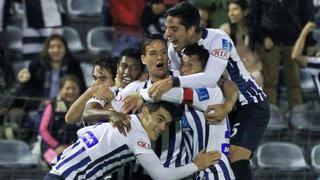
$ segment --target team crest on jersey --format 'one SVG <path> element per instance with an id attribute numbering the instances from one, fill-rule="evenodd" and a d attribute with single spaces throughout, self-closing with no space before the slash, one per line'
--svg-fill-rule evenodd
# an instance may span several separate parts
<path id="1" fill-rule="evenodd" d="M 142 140 L 139 140 L 137 143 L 139 146 L 145 149 L 151 149 L 151 145 L 146 142 Z"/>
<path id="2" fill-rule="evenodd" d="M 211 52 L 211 56 L 212 54 L 213 56 L 227 60 L 229 59 L 230 55 L 230 51 L 223 49 L 215 49 Z"/>
<path id="3" fill-rule="evenodd" d="M 87 130 L 86 134 L 83 135 L 85 136 L 80 137 L 87 146 L 89 148 L 93 147 L 94 145 L 98 144 L 98 140 L 94 135 L 92 132 L 88 131 Z"/>
<path id="4" fill-rule="evenodd" d="M 205 88 L 198 88 L 196 89 L 195 89 L 197 93 L 199 101 L 203 101 L 209 99 L 209 94 L 207 89 Z"/>

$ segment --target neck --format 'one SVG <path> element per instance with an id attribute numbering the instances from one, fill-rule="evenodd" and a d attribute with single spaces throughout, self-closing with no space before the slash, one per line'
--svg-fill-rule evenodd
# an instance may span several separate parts
<path id="1" fill-rule="evenodd" d="M 161 78 L 150 75 L 149 74 L 150 78 L 150 79 L 153 83 L 164 79 L 170 76 L 169 75 L 168 73 L 164 76 L 166 77 Z"/>
<path id="2" fill-rule="evenodd" d="M 61 62 L 54 61 L 50 61 L 52 62 L 50 63 L 52 68 L 55 69 L 59 69 L 61 66 Z"/>
<path id="3" fill-rule="evenodd" d="M 195 34 L 192 38 L 191 36 L 190 43 L 191 44 L 197 43 L 201 38 L 202 36 L 202 31 L 201 31 L 197 33 L 195 33 Z"/>

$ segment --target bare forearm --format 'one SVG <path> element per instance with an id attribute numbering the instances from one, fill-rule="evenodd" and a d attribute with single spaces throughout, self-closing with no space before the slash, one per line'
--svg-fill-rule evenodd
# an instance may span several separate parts
<path id="1" fill-rule="evenodd" d="M 225 100 L 224 104 L 229 113 L 231 111 L 238 98 L 238 88 L 236 84 L 233 81 L 229 80 L 221 80 L 220 79 L 219 84 L 222 89 L 225 99 Z"/>
<path id="2" fill-rule="evenodd" d="M 96 109 L 87 109 L 89 110 L 85 110 L 83 114 L 83 121 L 90 123 L 94 123 L 100 120 L 109 120 L 111 115 L 114 110 L 110 110 Z"/>
<path id="3" fill-rule="evenodd" d="M 294 59 L 298 59 L 302 57 L 302 53 L 304 48 L 306 39 L 308 34 L 308 32 L 304 31 L 302 31 L 294 45 L 291 56 Z"/>
<path id="4" fill-rule="evenodd" d="M 80 121 L 82 116 L 83 111 L 85 107 L 86 103 L 92 96 L 92 90 L 93 89 L 89 88 L 73 103 L 66 114 L 65 119 L 66 123 L 70 124 L 74 124 Z"/>

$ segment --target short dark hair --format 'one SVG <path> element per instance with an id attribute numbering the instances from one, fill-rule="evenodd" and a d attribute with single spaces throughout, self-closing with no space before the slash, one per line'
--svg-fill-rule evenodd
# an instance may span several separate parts
<path id="1" fill-rule="evenodd" d="M 146 49 L 146 46 L 150 45 L 151 43 L 152 42 L 156 40 L 163 41 L 163 42 L 165 45 L 166 47 L 167 45 L 167 43 L 163 36 L 164 35 L 158 34 L 147 34 L 144 38 L 142 42 L 141 50 L 141 54 L 145 55 L 146 51 L 145 53 Z"/>
<path id="2" fill-rule="evenodd" d="M 194 44 L 190 44 L 192 45 L 187 45 L 184 50 L 183 53 L 184 54 L 188 56 L 194 55 L 198 55 L 199 61 L 200 59 L 201 67 L 204 70 L 206 66 L 209 56 L 209 54 L 208 50 L 206 50 L 202 45 Z"/>
<path id="3" fill-rule="evenodd" d="M 76 83 L 78 86 L 80 91 L 81 86 L 80 88 L 80 82 L 79 78 L 74 75 L 69 75 L 71 74 L 67 75 L 66 75 L 61 78 L 59 82 L 60 84 L 59 83 L 59 87 L 61 90 L 67 81 L 72 81 Z"/>
<path id="4" fill-rule="evenodd" d="M 232 3 L 237 4 L 241 9 L 241 10 L 245 11 L 244 10 L 248 9 L 248 4 L 247 0 L 230 0 L 228 4 L 229 5 Z"/>
<path id="5" fill-rule="evenodd" d="M 180 23 L 188 29 L 193 26 L 197 27 L 196 28 L 196 32 L 200 32 L 201 28 L 200 27 L 200 16 L 197 8 L 185 1 L 183 2 L 178 3 L 171 8 L 167 11 L 165 16 L 169 16 L 176 17 L 180 19 Z"/>
<path id="6" fill-rule="evenodd" d="M 139 50 L 134 48 L 126 48 L 128 49 L 124 49 L 120 54 L 119 60 L 118 61 L 118 65 L 120 62 L 122 57 L 129 57 L 135 59 L 138 63 L 141 68 L 141 72 L 144 68 L 144 66 L 141 60 L 141 54 Z"/>
<path id="7" fill-rule="evenodd" d="M 161 107 L 163 107 L 165 110 L 169 112 L 172 117 L 172 121 L 175 121 L 179 119 L 180 115 L 181 114 L 177 112 L 180 112 L 178 108 L 175 104 L 163 101 L 158 101 L 160 102 L 153 103 L 149 102 L 146 102 L 142 105 L 147 107 L 151 113 L 156 111 Z"/>
<path id="8" fill-rule="evenodd" d="M 95 59 L 93 63 L 93 67 L 97 66 L 101 66 L 100 67 L 105 69 L 111 73 L 113 79 L 115 79 L 117 71 L 117 59 L 114 57 L 112 57 L 108 55 L 100 57 L 96 59 Z"/>

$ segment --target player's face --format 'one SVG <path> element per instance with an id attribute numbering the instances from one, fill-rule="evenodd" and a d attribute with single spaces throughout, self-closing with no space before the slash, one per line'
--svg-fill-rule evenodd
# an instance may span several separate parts
<path id="1" fill-rule="evenodd" d="M 75 82 L 71 80 L 67 80 L 64 84 L 60 91 L 60 95 L 63 100 L 67 102 L 74 102 L 79 96 L 80 90 L 79 85 Z"/>
<path id="2" fill-rule="evenodd" d="M 108 87 L 110 87 L 114 86 L 114 80 L 110 72 L 104 68 L 103 68 L 99 66 L 95 66 L 93 72 L 92 76 L 93 76 L 94 81 L 94 85 L 99 85 L 104 84 Z"/>
<path id="3" fill-rule="evenodd" d="M 165 24 L 166 24 L 166 28 L 165 35 L 172 44 L 175 51 L 177 52 L 181 51 L 184 47 L 192 43 L 193 42 L 190 42 L 192 38 L 195 33 L 195 28 L 192 28 L 186 29 L 186 27 L 181 24 L 180 23 L 180 19 L 176 17 L 171 16 L 167 16 Z"/>
<path id="4" fill-rule="evenodd" d="M 166 43 L 160 40 L 153 40 L 145 49 L 145 55 L 140 56 L 144 65 L 145 64 L 149 73 L 150 77 L 158 79 L 164 79 L 168 74 L 168 57 Z"/>
<path id="5" fill-rule="evenodd" d="M 164 132 L 167 127 L 171 122 L 172 121 L 172 117 L 168 111 L 161 107 L 156 111 L 150 113 L 147 107 L 143 107 L 142 111 L 144 119 L 143 123 L 143 127 L 144 127 L 149 137 L 152 141 L 156 141 L 159 136 Z"/>
<path id="6" fill-rule="evenodd" d="M 123 88 L 133 81 L 138 79 L 141 72 L 141 67 L 138 62 L 140 59 L 137 60 L 131 57 L 123 56 L 120 61 L 119 64 L 118 69 L 118 73 L 117 71 L 119 82 L 120 80 L 121 87 L 123 87 Z"/>
<path id="7" fill-rule="evenodd" d="M 52 39 L 49 44 L 48 50 L 48 54 L 52 61 L 60 61 L 64 58 L 66 51 L 66 49 L 63 43 L 64 42 L 62 42 L 58 39 Z"/>
<path id="8" fill-rule="evenodd" d="M 202 72 L 202 68 L 198 55 L 194 55 L 188 56 L 184 54 L 182 57 L 180 68 L 180 71 L 181 75 L 185 76 L 186 75 L 196 74 L 197 73 Z"/>
<path id="9" fill-rule="evenodd" d="M 244 18 L 246 14 L 246 11 L 243 11 L 240 6 L 234 3 L 230 3 L 228 7 L 228 15 L 231 23 L 237 23 L 241 22 Z"/>

